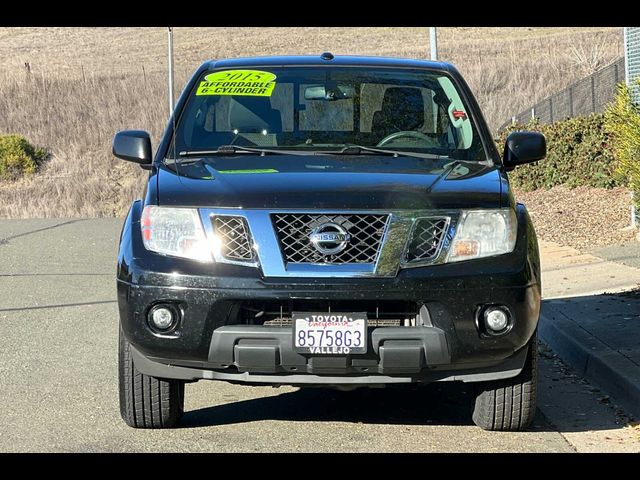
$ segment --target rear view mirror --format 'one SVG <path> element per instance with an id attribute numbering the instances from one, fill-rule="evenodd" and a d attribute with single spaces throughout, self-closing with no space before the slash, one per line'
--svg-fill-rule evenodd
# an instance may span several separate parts
<path id="1" fill-rule="evenodd" d="M 528 131 L 512 132 L 506 139 L 503 160 L 503 164 L 506 170 L 512 170 L 519 165 L 535 162 L 543 159 L 546 155 L 546 142 L 545 137 L 541 133 Z"/>
<path id="2" fill-rule="evenodd" d="M 142 166 L 147 166 L 151 165 L 152 161 L 151 143 L 149 134 L 145 131 L 131 130 L 118 132 L 114 137 L 112 145 L 112 149 L 113 155 L 121 159 L 139 164 Z"/>
<path id="3" fill-rule="evenodd" d="M 312 86 L 305 88 L 305 92 L 304 96 L 305 100 L 318 100 L 333 101 L 353 98 L 355 95 L 355 87 L 348 85 L 337 85 L 331 86 L 320 85 L 316 86 Z"/>

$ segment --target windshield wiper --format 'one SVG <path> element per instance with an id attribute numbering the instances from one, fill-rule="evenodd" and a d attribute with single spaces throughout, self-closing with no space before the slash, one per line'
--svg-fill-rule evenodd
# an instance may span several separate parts
<path id="1" fill-rule="evenodd" d="M 182 151 L 178 152 L 178 159 L 165 158 L 165 163 L 173 163 L 184 164 L 199 162 L 203 157 L 220 155 L 239 154 L 256 154 L 261 156 L 268 155 L 309 155 L 311 152 L 289 150 L 267 149 L 248 147 L 233 145 L 222 145 L 215 149 L 205 150 Z M 201 157 L 199 158 L 188 158 L 190 157 Z"/>
<path id="2" fill-rule="evenodd" d="M 205 150 L 183 151 L 178 152 L 177 158 L 165 158 L 164 163 L 168 165 L 171 164 L 192 164 L 202 161 L 205 157 L 217 155 L 225 155 L 238 153 L 266 155 L 272 152 L 265 151 L 248 147 L 243 147 L 232 145 L 223 145 L 215 149 Z"/>
<path id="3" fill-rule="evenodd" d="M 250 153 L 263 154 L 282 153 L 282 151 L 273 150 L 256 148 L 233 145 L 221 145 L 215 149 L 207 150 L 182 151 L 178 153 L 179 157 L 209 156 L 214 155 L 221 155 L 237 153 Z"/>
<path id="4" fill-rule="evenodd" d="M 359 155 L 365 152 L 394 156 L 394 157 L 403 156 L 428 159 L 448 159 L 448 156 L 429 153 L 414 152 L 410 152 L 391 150 L 377 148 L 358 145 L 348 145 L 336 152 L 325 152 L 325 153 L 345 155 Z"/>

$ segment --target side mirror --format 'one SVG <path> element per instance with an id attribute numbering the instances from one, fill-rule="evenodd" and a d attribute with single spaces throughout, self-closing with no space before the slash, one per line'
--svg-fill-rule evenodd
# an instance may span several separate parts
<path id="1" fill-rule="evenodd" d="M 546 156 L 546 142 L 545 137 L 541 133 L 528 131 L 521 131 L 511 133 L 506 140 L 503 158 L 503 165 L 507 171 L 513 170 L 516 166 L 534 162 L 541 160 Z"/>
<path id="2" fill-rule="evenodd" d="M 112 151 L 114 156 L 124 160 L 140 164 L 143 168 L 152 164 L 152 156 L 150 136 L 146 131 L 130 130 L 117 132 L 112 143 Z"/>

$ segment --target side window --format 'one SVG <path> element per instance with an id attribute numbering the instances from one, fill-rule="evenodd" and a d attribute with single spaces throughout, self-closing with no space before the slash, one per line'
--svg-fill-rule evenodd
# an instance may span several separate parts
<path id="1" fill-rule="evenodd" d="M 229 108 L 232 97 L 228 96 L 220 96 L 218 101 L 215 107 L 215 119 L 214 130 L 219 131 L 223 131 L 227 132 L 232 130 L 229 122 Z"/>
<path id="2" fill-rule="evenodd" d="M 361 85 L 360 100 L 360 132 L 370 133 L 372 128 L 373 114 L 381 109 L 384 92 L 387 86 L 380 84 L 368 84 L 364 83 Z"/>
<path id="3" fill-rule="evenodd" d="M 293 84 L 289 83 L 278 83 L 275 88 L 270 99 L 272 107 L 280 112 L 282 123 L 282 132 L 293 132 L 294 128 L 293 111 L 294 113 L 293 100 Z"/>
<path id="4" fill-rule="evenodd" d="M 386 92 L 391 88 L 396 88 L 397 85 L 364 83 L 361 86 L 360 109 L 360 131 L 367 133 L 372 132 L 374 114 L 383 110 L 383 105 Z M 424 104 L 424 117 L 417 123 L 421 125 L 420 131 L 427 133 L 437 133 L 437 108 L 433 100 L 434 92 L 428 88 L 410 87 L 419 90 Z"/>
<path id="5" fill-rule="evenodd" d="M 464 105 L 455 87 L 447 77 L 439 77 L 438 81 L 442 88 L 447 100 L 448 108 L 442 113 L 443 123 L 443 131 L 447 132 L 449 144 L 460 149 L 467 149 L 471 147 L 473 139 L 473 129 L 468 114 L 465 112 Z"/>

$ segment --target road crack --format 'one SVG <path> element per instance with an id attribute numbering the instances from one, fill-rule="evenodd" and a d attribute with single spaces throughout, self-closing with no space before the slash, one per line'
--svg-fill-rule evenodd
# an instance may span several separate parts
<path id="1" fill-rule="evenodd" d="M 31 235 L 32 234 L 57 228 L 62 226 L 71 224 L 87 220 L 88 219 L 76 219 L 63 222 L 50 226 L 37 229 L 32 231 L 26 232 L 8 237 L 4 238 L 0 238 L 0 245 L 7 244 L 12 240 L 25 236 Z"/>

